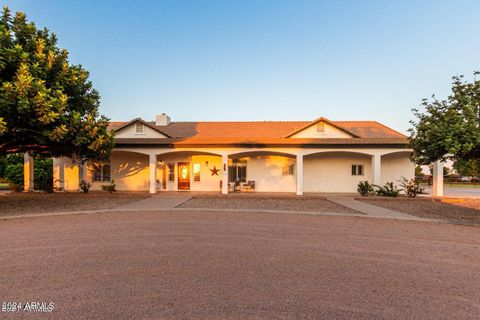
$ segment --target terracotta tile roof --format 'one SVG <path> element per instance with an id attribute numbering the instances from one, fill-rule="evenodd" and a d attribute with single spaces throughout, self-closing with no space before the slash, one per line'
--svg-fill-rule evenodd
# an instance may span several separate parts
<path id="1" fill-rule="evenodd" d="M 302 126 L 304 122 L 263 121 L 265 122 L 174 122 L 169 125 L 161 128 L 172 137 L 186 138 L 184 137 L 209 138 L 216 138 L 220 137 L 225 138 L 280 138 L 285 136 L 293 128 Z"/>
<path id="2" fill-rule="evenodd" d="M 116 139 L 116 143 L 143 143 L 164 144 L 175 143 L 175 145 L 186 144 L 218 144 L 253 143 L 273 143 L 281 145 L 300 144 L 304 143 L 323 144 L 364 144 L 392 143 L 397 144 L 407 144 L 406 136 L 375 121 L 328 121 L 332 124 L 353 135 L 353 139 L 313 139 L 285 138 L 294 132 L 315 122 L 309 121 L 256 121 L 234 122 L 173 122 L 166 126 L 155 126 L 154 122 L 147 123 L 172 139 L 161 139 L 162 142 L 155 140 L 151 143 L 148 138 L 132 139 Z M 110 128 L 114 130 L 122 128 L 129 122 L 110 122 Z"/>
<path id="3" fill-rule="evenodd" d="M 127 122 L 111 122 L 113 121 L 109 122 L 109 129 L 113 130 L 117 130 L 119 128 L 124 126 Z"/>
<path id="4" fill-rule="evenodd" d="M 163 132 L 172 137 L 182 138 L 189 137 L 197 137 L 201 138 L 212 137 L 237 137 L 264 138 L 285 137 L 290 133 L 303 127 L 307 126 L 312 122 L 306 121 L 254 121 L 252 122 L 173 122 L 167 126 L 156 126 L 159 131 Z M 406 136 L 386 126 L 375 121 L 332 121 L 330 122 L 361 138 L 383 138 L 400 137 L 405 138 Z M 127 122 L 110 122 L 110 128 L 114 130 L 124 126 Z M 146 122 L 154 126 L 153 122 Z"/>
<path id="5" fill-rule="evenodd" d="M 406 146 L 406 139 L 402 138 L 323 138 L 319 139 L 301 138 L 290 139 L 288 138 L 264 138 L 260 139 L 236 138 L 116 138 L 116 145 L 149 145 L 182 146 L 223 146 L 227 145 L 242 146 L 262 146 L 266 145 L 285 146 L 301 146 L 303 145 L 318 146 L 343 145 L 348 146 L 383 145 L 387 145 Z"/>
<path id="6" fill-rule="evenodd" d="M 349 131 L 360 137 L 365 138 L 376 138 L 383 137 L 402 138 L 406 138 L 406 136 L 376 121 L 333 121 L 336 125 L 343 128 L 347 131 Z"/>

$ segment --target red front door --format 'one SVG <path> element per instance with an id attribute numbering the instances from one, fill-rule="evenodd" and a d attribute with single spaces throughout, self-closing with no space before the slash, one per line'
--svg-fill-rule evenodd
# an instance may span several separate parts
<path id="1" fill-rule="evenodd" d="M 178 189 L 181 190 L 190 190 L 190 180 L 189 163 L 187 162 L 179 162 L 178 165 Z"/>

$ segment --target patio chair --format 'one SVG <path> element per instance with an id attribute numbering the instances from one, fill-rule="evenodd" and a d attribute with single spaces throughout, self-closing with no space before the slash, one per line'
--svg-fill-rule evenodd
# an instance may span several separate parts
<path id="1" fill-rule="evenodd" d="M 243 190 L 246 191 L 254 191 L 255 189 L 255 181 L 247 181 L 247 183 L 243 184 Z"/>

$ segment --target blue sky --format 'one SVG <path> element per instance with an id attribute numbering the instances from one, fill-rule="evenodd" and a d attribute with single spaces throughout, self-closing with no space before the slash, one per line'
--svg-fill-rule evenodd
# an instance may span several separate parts
<path id="1" fill-rule="evenodd" d="M 152 121 L 155 114 L 166 112 L 176 121 L 215 120 L 308 120 L 323 116 L 335 120 L 377 120 L 401 131 L 406 130 L 412 117 L 411 108 L 419 105 L 421 99 L 435 94 L 440 97 L 448 96 L 452 74 L 465 74 L 469 80 L 474 70 L 480 70 L 480 1 L 408 1 L 268 1 L 264 0 L 180 1 L 82 1 L 17 0 L 2 2 L 15 11 L 23 11 L 39 26 L 48 28 L 57 34 L 60 45 L 68 50 L 72 63 L 80 63 L 91 72 L 91 77 L 102 98 L 102 112 L 113 120 L 128 120 L 137 117 Z"/>

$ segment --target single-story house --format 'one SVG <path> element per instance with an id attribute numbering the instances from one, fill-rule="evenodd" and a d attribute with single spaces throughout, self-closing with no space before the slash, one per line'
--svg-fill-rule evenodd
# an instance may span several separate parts
<path id="1" fill-rule="evenodd" d="M 99 189 L 101 185 L 115 180 L 117 190 L 147 191 L 151 193 L 176 191 L 246 192 L 288 192 L 300 195 L 306 192 L 355 192 L 359 181 L 365 180 L 378 185 L 404 177 L 414 178 L 414 166 L 409 157 L 411 153 L 406 136 L 375 121 L 332 121 L 322 117 L 312 121 L 198 122 L 174 122 L 165 114 L 160 114 L 151 123 L 138 118 L 127 122 L 111 122 L 110 127 L 115 133 L 115 144 L 110 161 L 101 163 L 87 163 L 80 167 L 63 158 L 54 159 L 54 180 L 57 188 L 68 190 L 78 190 L 81 179 L 91 183 L 93 189 Z"/>

